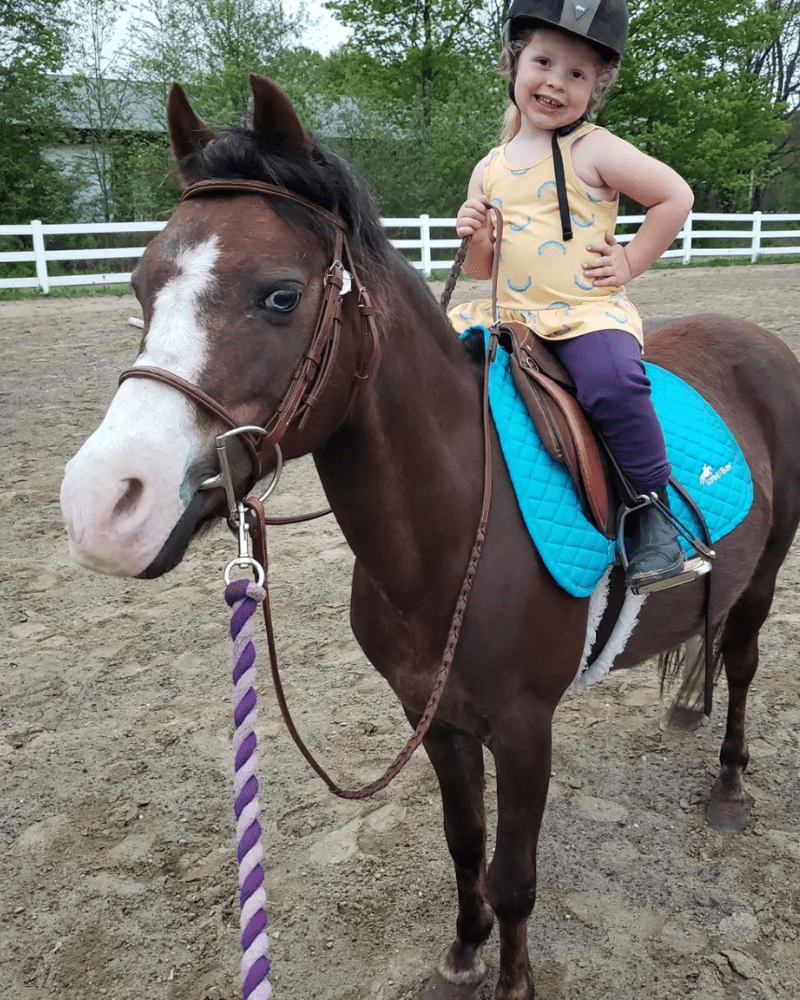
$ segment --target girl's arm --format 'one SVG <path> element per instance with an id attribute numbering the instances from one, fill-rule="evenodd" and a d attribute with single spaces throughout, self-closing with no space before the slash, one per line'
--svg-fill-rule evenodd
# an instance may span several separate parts
<path id="1" fill-rule="evenodd" d="M 637 149 L 629 143 L 603 130 L 589 134 L 577 144 L 573 157 L 574 168 L 587 183 L 607 187 L 622 193 L 647 208 L 645 220 L 632 240 L 624 247 L 616 242 L 613 233 L 607 233 L 605 243 L 587 245 L 588 252 L 601 255 L 583 264 L 585 276 L 597 286 L 623 285 L 649 268 L 671 244 L 680 232 L 693 205 L 694 198 L 690 187 L 673 169 Z"/>
<path id="2" fill-rule="evenodd" d="M 469 182 L 467 199 L 459 210 L 456 223 L 457 235 L 461 237 L 472 236 L 462 269 L 471 277 L 480 280 L 491 278 L 494 253 L 494 237 L 488 213 L 488 203 L 482 188 L 485 160 L 482 160 L 474 169 Z"/>

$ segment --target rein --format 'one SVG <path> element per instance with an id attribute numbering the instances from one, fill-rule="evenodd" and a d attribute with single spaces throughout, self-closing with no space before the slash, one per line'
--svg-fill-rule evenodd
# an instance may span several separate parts
<path id="1" fill-rule="evenodd" d="M 410 739 L 379 779 L 359 789 L 345 790 L 335 783 L 311 754 L 297 731 L 287 704 L 279 672 L 267 583 L 268 556 L 265 525 L 295 523 L 328 514 L 329 509 L 298 517 L 266 518 L 262 502 L 276 485 L 277 474 L 264 496 L 236 503 L 232 479 L 225 449 L 225 438 L 239 436 L 251 459 L 252 479 L 247 491 L 261 478 L 260 437 L 274 445 L 281 463 L 279 442 L 295 418 L 301 430 L 331 375 L 339 344 L 341 324 L 341 302 L 345 272 L 343 260 L 347 262 L 371 349 L 362 369 L 353 374 L 353 382 L 366 380 L 378 353 L 378 333 L 371 301 L 355 270 L 343 221 L 327 210 L 285 188 L 253 180 L 203 180 L 186 187 L 181 200 L 216 194 L 256 193 L 277 196 L 301 205 L 334 225 L 334 258 L 323 278 L 323 298 L 312 338 L 276 411 L 263 426 L 242 426 L 225 408 L 196 385 L 167 370 L 151 366 L 136 366 L 123 372 L 118 382 L 131 378 L 149 378 L 176 389 L 223 422 L 230 430 L 216 438 L 221 467 L 221 475 L 202 485 L 207 488 L 223 486 L 229 501 L 229 525 L 239 533 L 239 556 L 226 567 L 226 582 L 232 566 L 252 566 L 260 578 L 256 584 L 265 593 L 262 602 L 274 688 L 287 729 L 307 762 L 335 795 L 347 799 L 366 799 L 385 787 L 396 777 L 425 738 L 440 703 L 452 665 L 472 584 L 479 564 L 490 512 L 492 488 L 492 459 L 488 391 L 488 370 L 493 352 L 486 352 L 482 409 L 484 448 L 484 487 L 478 527 L 449 628 L 447 639 L 429 700 Z M 253 541 L 253 558 L 247 553 L 247 533 Z"/>

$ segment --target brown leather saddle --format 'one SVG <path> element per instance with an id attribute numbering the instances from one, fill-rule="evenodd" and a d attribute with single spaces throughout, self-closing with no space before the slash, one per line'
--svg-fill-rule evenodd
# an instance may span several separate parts
<path id="1" fill-rule="evenodd" d="M 593 428 L 576 399 L 573 379 L 544 341 L 522 323 L 508 322 L 495 327 L 500 346 L 509 353 L 511 372 L 517 389 L 534 423 L 545 448 L 552 458 L 566 467 L 574 481 L 587 518 L 606 538 L 616 538 L 616 513 L 618 504 L 612 484 L 608 462 Z"/>

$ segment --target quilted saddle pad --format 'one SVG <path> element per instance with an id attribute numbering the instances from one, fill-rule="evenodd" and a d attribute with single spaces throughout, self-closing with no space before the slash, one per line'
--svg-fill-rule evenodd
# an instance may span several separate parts
<path id="1" fill-rule="evenodd" d="M 574 596 L 588 597 L 616 557 L 616 543 L 607 539 L 585 518 L 575 485 L 564 466 L 553 460 L 544 448 L 535 427 L 515 388 L 507 352 L 499 348 L 490 370 L 489 387 L 490 406 L 517 499 L 530 536 L 556 582 Z M 754 492 L 749 467 L 731 431 L 710 404 L 683 380 L 661 367 L 644 363 L 651 384 L 653 401 L 664 431 L 672 474 L 691 496 L 703 514 L 714 543 L 740 524 L 751 507 Z M 668 487 L 671 508 L 679 520 L 702 539 L 701 528 L 693 512 L 672 487 Z M 464 332 L 462 339 L 482 337 L 485 351 L 490 331 L 479 325 Z M 692 548 L 684 539 L 680 539 L 685 548 Z"/>

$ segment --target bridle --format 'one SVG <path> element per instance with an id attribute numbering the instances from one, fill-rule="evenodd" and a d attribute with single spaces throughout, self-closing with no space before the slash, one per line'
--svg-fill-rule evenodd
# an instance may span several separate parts
<path id="1" fill-rule="evenodd" d="M 348 799 L 363 799 L 386 787 L 407 763 L 428 732 L 441 700 L 455 653 L 471 587 L 478 567 L 489 518 L 492 488 L 492 462 L 488 390 L 488 370 L 494 350 L 486 351 L 483 398 L 484 463 L 484 486 L 480 517 L 474 542 L 453 613 L 445 647 L 428 702 L 411 737 L 381 777 L 361 789 L 347 790 L 337 785 L 313 757 L 297 731 L 287 705 L 279 673 L 266 578 L 268 559 L 265 528 L 268 523 L 288 523 L 320 516 L 324 511 L 298 518 L 265 518 L 263 502 L 275 484 L 275 478 L 262 498 L 250 497 L 244 502 L 236 501 L 223 439 L 236 435 L 248 450 L 254 476 L 248 490 L 262 477 L 259 444 L 253 435 L 274 444 L 280 464 L 280 441 L 294 420 L 302 428 L 329 379 L 338 350 L 341 325 L 341 302 L 347 263 L 350 279 L 358 294 L 358 304 L 368 348 L 360 369 L 353 374 L 354 386 L 366 379 L 378 355 L 379 343 L 374 307 L 358 277 L 347 242 L 345 224 L 338 216 L 287 189 L 256 180 L 201 180 L 186 187 L 181 200 L 219 193 L 254 193 L 276 196 L 302 205 L 333 225 L 335 233 L 333 259 L 323 278 L 323 297 L 312 337 L 277 408 L 263 427 L 243 426 L 219 403 L 194 384 L 166 370 L 150 366 L 137 366 L 123 372 L 118 382 L 131 378 L 150 378 L 178 390 L 229 427 L 227 434 L 217 435 L 217 449 L 222 468 L 219 476 L 202 484 L 207 488 L 224 485 L 228 499 L 230 526 L 239 533 L 241 556 L 246 528 L 251 534 L 255 558 L 246 557 L 230 562 L 225 578 L 232 566 L 250 564 L 260 569 L 265 593 L 263 607 L 273 682 L 283 719 L 302 755 L 335 795 Z"/>
<path id="2" fill-rule="evenodd" d="M 334 366 L 340 340 L 342 297 L 347 276 L 356 291 L 367 348 L 361 368 L 352 375 L 354 384 L 366 379 L 380 349 L 374 308 L 367 291 L 359 279 L 347 241 L 345 224 L 337 215 L 286 188 L 255 180 L 215 180 L 196 181 L 184 190 L 181 201 L 220 193 L 229 194 L 252 193 L 279 197 L 301 205 L 329 223 L 334 231 L 333 261 L 323 275 L 323 295 L 312 337 L 293 374 L 285 394 L 259 433 L 259 442 L 250 430 L 237 435 L 248 452 L 253 474 L 248 490 L 261 478 L 262 466 L 259 450 L 263 442 L 277 446 L 294 420 L 301 430 L 326 386 Z M 141 365 L 130 368 L 120 375 L 119 384 L 130 378 L 146 378 L 161 382 L 181 392 L 220 420 L 232 431 L 242 426 L 224 407 L 194 384 L 169 371 L 157 367 Z"/>

